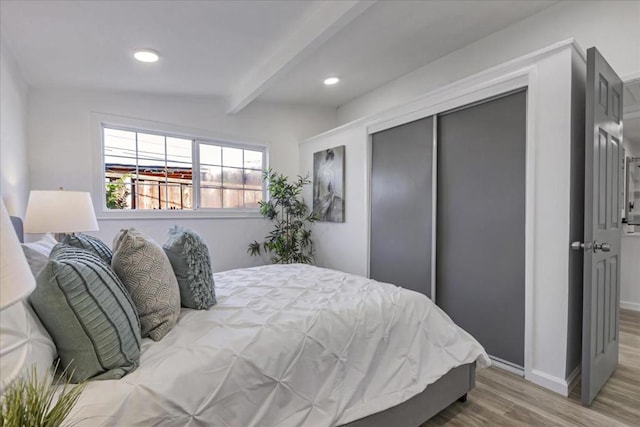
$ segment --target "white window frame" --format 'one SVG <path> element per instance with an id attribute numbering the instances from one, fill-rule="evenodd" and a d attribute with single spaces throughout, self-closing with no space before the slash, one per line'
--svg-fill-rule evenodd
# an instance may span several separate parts
<path id="1" fill-rule="evenodd" d="M 95 163 L 95 175 L 92 195 L 96 216 L 100 219 L 165 219 L 188 218 L 261 218 L 258 208 L 199 208 L 200 175 L 199 171 L 200 165 L 198 144 L 205 144 L 259 151 L 263 152 L 263 169 L 268 169 L 269 151 L 269 144 L 262 142 L 252 141 L 245 139 L 241 141 L 221 135 L 216 135 L 209 132 L 169 124 L 100 113 L 91 113 L 91 129 Z M 152 134 L 192 140 L 192 158 L 193 202 L 194 208 L 190 210 L 146 209 L 108 209 L 106 203 L 104 144 L 104 128 Z M 266 187 L 263 183 L 263 200 L 267 197 Z"/>

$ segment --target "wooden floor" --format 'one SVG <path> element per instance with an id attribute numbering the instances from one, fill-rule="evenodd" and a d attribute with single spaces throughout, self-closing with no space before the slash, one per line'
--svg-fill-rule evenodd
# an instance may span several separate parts
<path id="1" fill-rule="evenodd" d="M 455 403 L 421 426 L 524 426 L 528 425 L 609 427 L 618 426 L 640 426 L 640 312 L 621 310 L 620 321 L 620 350 L 619 365 L 612 377 L 601 391 L 590 408 L 582 406 L 580 399 L 580 386 L 576 387 L 568 398 L 562 396 L 526 381 L 521 377 L 496 368 L 481 369 L 477 371 L 476 388 L 469 393 L 467 403 Z"/>

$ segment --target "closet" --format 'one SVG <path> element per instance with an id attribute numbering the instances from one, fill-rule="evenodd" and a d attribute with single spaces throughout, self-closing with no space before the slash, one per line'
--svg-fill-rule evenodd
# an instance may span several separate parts
<path id="1" fill-rule="evenodd" d="M 519 90 L 372 134 L 370 195 L 371 199 L 370 254 L 369 260 L 370 276 L 377 280 L 393 283 L 425 294 L 433 299 L 455 322 L 474 336 L 494 359 L 520 371 L 524 365 L 525 297 L 525 214 L 526 90 Z"/>
<path id="2" fill-rule="evenodd" d="M 345 223 L 316 223 L 314 231 L 317 265 L 373 278 L 423 292 L 482 343 L 499 366 L 523 373 L 527 380 L 567 396 L 579 376 L 582 357 L 583 293 L 583 254 L 570 250 L 571 242 L 584 240 L 585 154 L 586 54 L 573 40 L 566 40 L 426 92 L 420 90 L 428 81 L 408 83 L 399 93 L 416 96 L 380 112 L 374 103 L 345 107 L 346 118 L 363 108 L 361 117 L 301 142 L 299 160 L 301 176 L 313 170 L 313 153 L 333 147 L 345 145 Z"/>
<path id="3" fill-rule="evenodd" d="M 370 273 L 373 279 L 394 284 L 431 296 L 432 212 L 432 154 L 433 118 L 429 117 L 373 134 L 372 139 L 371 213 Z"/>

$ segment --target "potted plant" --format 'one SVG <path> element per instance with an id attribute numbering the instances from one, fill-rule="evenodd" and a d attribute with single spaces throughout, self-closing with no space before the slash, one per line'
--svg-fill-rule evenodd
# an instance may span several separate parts
<path id="1" fill-rule="evenodd" d="M 267 184 L 269 200 L 259 202 L 260 213 L 274 223 L 275 227 L 266 237 L 262 244 L 256 241 L 249 244 L 248 252 L 252 255 L 260 255 L 262 250 L 271 255 L 272 263 L 312 263 L 314 255 L 314 250 L 309 227 L 315 220 L 314 214 L 310 212 L 301 195 L 304 186 L 310 184 L 308 176 L 304 177 L 298 176 L 294 182 L 290 182 L 285 175 L 277 173 L 270 169 L 263 172 L 263 179 Z"/>
<path id="2" fill-rule="evenodd" d="M 34 366 L 26 377 L 19 377 L 8 386 L 0 399 L 0 427 L 57 427 L 62 425 L 82 393 L 86 383 L 71 385 L 68 380 L 60 384 L 54 378 L 54 373 L 49 373 L 40 383 Z M 65 369 L 61 377 L 66 375 Z"/>

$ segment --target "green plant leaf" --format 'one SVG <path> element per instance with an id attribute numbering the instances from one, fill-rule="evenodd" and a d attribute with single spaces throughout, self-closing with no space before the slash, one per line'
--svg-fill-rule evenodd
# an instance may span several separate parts
<path id="1" fill-rule="evenodd" d="M 313 263 L 313 249 L 311 241 L 311 232 L 308 228 L 315 220 L 314 216 L 309 214 L 309 210 L 301 196 L 304 186 L 311 183 L 308 174 L 304 177 L 298 175 L 292 183 L 284 174 L 275 172 L 270 168 L 262 172 L 262 176 L 267 186 L 269 196 L 269 200 L 260 202 L 259 205 L 261 214 L 273 223 L 274 228 L 265 237 L 262 247 L 266 253 L 271 254 L 271 262 L 278 263 L 304 262 Z M 248 252 L 252 255 L 260 255 L 260 244 L 255 241 L 249 244 Z"/>
<path id="2" fill-rule="evenodd" d="M 62 424 L 79 398 L 86 384 L 85 382 L 72 386 L 68 380 L 61 383 L 55 380 L 53 373 L 49 373 L 42 382 L 39 382 L 35 367 L 32 367 L 26 377 L 20 377 L 10 384 L 3 395 L 0 407 L 0 427 L 22 427 L 27 426 L 32 427 L 58 427 Z M 69 377 L 66 369 L 62 373 L 61 378 Z"/>

